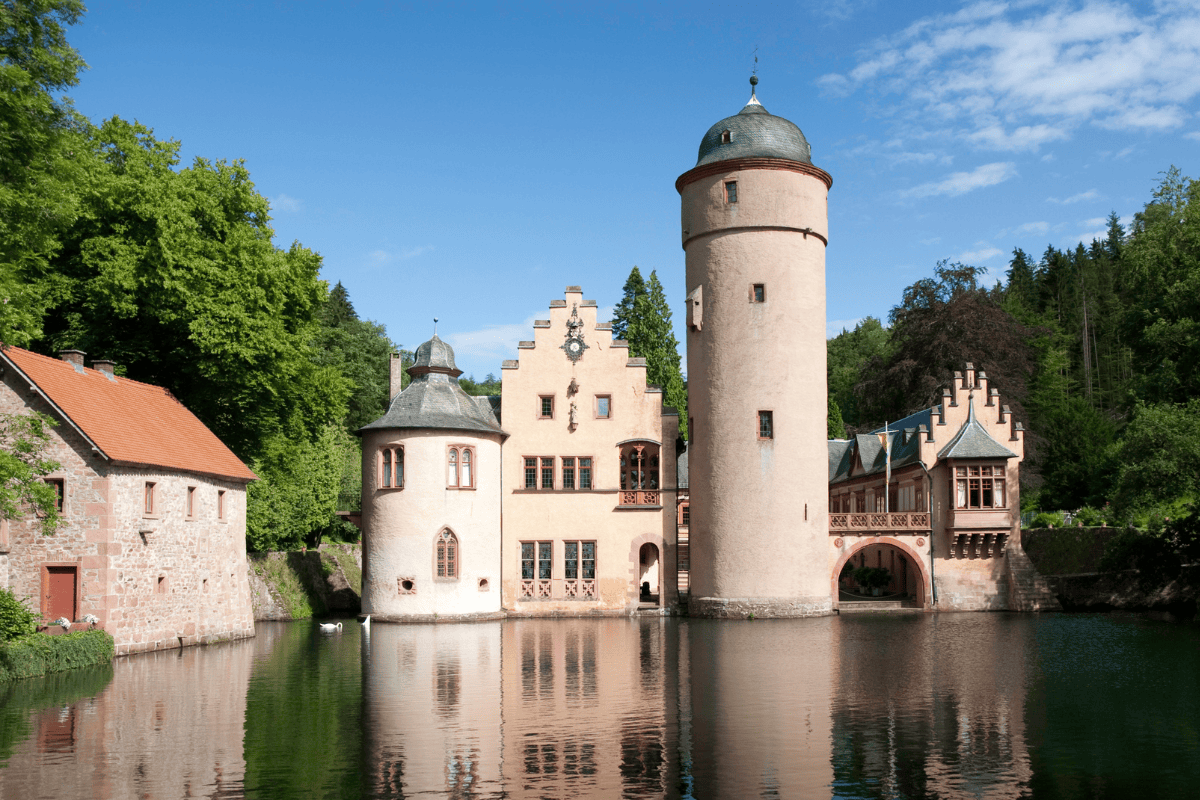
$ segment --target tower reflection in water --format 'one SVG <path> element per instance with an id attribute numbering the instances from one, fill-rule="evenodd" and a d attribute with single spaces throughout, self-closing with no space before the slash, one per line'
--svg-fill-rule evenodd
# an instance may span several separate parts
<path id="1" fill-rule="evenodd" d="M 646 619 L 517 620 L 465 625 L 375 626 L 363 650 L 366 789 L 372 796 L 519 797 L 765 797 L 1012 796 L 1028 789 L 1030 767 L 1023 732 L 1027 631 L 980 620 L 987 629 L 974 636 L 971 616 L 932 618 L 921 615 L 908 621 L 828 618 L 816 620 L 743 622 Z"/>

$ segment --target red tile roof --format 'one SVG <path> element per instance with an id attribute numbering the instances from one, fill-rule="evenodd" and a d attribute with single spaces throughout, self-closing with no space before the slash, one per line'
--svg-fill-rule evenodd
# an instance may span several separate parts
<path id="1" fill-rule="evenodd" d="M 97 370 L 85 368 L 80 372 L 70 363 L 10 346 L 0 350 L 0 358 L 15 366 L 51 400 L 67 418 L 109 458 L 120 463 L 163 467 L 243 480 L 253 480 L 257 476 L 193 414 L 164 388 L 119 377 L 113 381 Z"/>

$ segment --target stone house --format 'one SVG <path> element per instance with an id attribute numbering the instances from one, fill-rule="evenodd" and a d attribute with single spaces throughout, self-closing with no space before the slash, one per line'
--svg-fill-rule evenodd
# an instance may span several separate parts
<path id="1" fill-rule="evenodd" d="M 165 389 L 114 375 L 113 362 L 96 360 L 87 369 L 82 351 L 64 351 L 59 360 L 10 346 L 0 350 L 0 413 L 41 413 L 55 420 L 49 454 L 61 467 L 45 479 L 57 488 L 62 523 L 57 533 L 44 537 L 34 516 L 0 523 L 0 584 L 28 601 L 46 622 L 63 617 L 75 621 L 91 613 L 114 638 L 118 655 L 254 635 L 245 545 L 246 485 L 256 476 L 195 416 Z"/>

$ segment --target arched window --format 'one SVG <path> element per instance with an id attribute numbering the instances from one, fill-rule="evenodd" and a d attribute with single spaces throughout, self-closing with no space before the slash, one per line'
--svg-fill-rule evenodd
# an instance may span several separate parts
<path id="1" fill-rule="evenodd" d="M 620 501 L 622 505 L 659 505 L 659 446 L 653 443 L 637 442 L 621 446 L 620 454 Z"/>
<path id="2" fill-rule="evenodd" d="M 468 489 L 473 488 L 473 475 L 474 447 L 454 445 L 447 449 L 447 484 L 449 488 L 455 488 Z"/>
<path id="3" fill-rule="evenodd" d="M 403 447 L 386 447 L 381 449 L 379 460 L 379 488 L 403 488 L 404 482 L 404 458 Z"/>
<path id="4" fill-rule="evenodd" d="M 444 530 L 439 533 L 436 542 L 436 578 L 459 578 L 458 554 L 458 544 L 456 536 L 449 530 Z"/>

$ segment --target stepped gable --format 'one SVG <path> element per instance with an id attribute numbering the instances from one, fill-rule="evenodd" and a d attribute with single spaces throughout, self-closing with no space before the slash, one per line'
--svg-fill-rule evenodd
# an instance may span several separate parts
<path id="1" fill-rule="evenodd" d="M 0 362 L 13 369 L 105 458 L 120 465 L 162 467 L 246 481 L 254 480 L 258 477 L 209 429 L 165 388 L 131 380 L 8 345 L 0 350 Z"/>
<path id="2" fill-rule="evenodd" d="M 358 430 L 387 429 L 432 429 L 477 431 L 507 435 L 501 428 L 498 417 L 499 398 L 469 396 L 456 381 L 462 373 L 455 366 L 453 349 L 436 335 L 418 347 L 414 357 L 414 364 L 406 371 L 413 378 L 408 387 L 394 397 L 384 415 Z"/>

